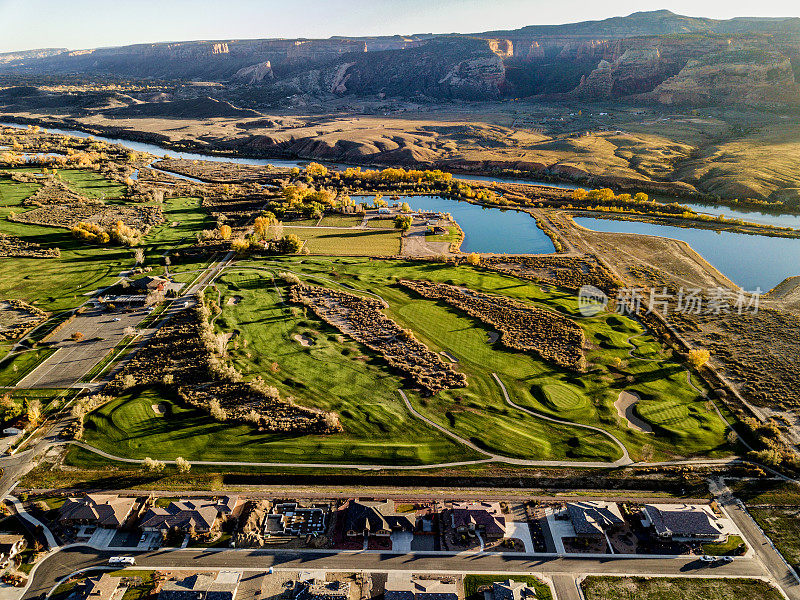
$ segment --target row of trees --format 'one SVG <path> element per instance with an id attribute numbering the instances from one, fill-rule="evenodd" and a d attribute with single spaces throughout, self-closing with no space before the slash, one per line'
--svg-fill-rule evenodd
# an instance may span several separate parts
<path id="1" fill-rule="evenodd" d="M 105 227 L 95 223 L 87 222 L 79 222 L 71 228 L 71 234 L 77 239 L 89 243 L 104 245 L 111 243 L 131 247 L 140 243 L 142 236 L 142 232 L 137 229 L 128 226 L 121 220 L 116 222 L 113 226 Z"/>

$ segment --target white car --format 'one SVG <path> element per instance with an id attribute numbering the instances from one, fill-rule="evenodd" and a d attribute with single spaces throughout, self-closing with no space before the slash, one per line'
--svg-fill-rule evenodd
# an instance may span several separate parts
<path id="1" fill-rule="evenodd" d="M 116 317 L 112 319 L 113 322 L 117 322 L 121 321 L 121 318 L 120 317 Z"/>
<path id="2" fill-rule="evenodd" d="M 109 558 L 108 563 L 110 565 L 126 565 L 131 566 L 136 564 L 135 557 L 117 556 L 113 556 Z"/>
<path id="3" fill-rule="evenodd" d="M 704 555 L 700 557 L 700 561 L 707 563 L 711 563 L 715 561 L 715 557 L 707 555 Z"/>

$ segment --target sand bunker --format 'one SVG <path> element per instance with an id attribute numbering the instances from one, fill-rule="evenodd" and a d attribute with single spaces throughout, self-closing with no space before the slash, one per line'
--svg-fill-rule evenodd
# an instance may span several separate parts
<path id="1" fill-rule="evenodd" d="M 295 334 L 293 337 L 297 342 L 301 344 L 301 346 L 308 347 L 312 346 L 314 344 L 314 340 L 306 334 Z"/>
<path id="2" fill-rule="evenodd" d="M 153 412 L 158 416 L 164 416 L 166 413 L 166 408 L 167 408 L 165 404 L 154 404 L 152 405 L 151 405 Z"/>
<path id="3" fill-rule="evenodd" d="M 625 391 L 621 391 L 617 400 L 614 404 L 620 417 L 624 418 L 628 423 L 629 427 L 644 433 L 653 433 L 653 428 L 646 422 L 641 419 L 635 414 L 634 407 L 640 400 L 636 393 Z"/>
<path id="4" fill-rule="evenodd" d="M 488 332 L 488 343 L 490 344 L 494 344 L 499 339 L 500 335 L 498 332 Z"/>
<path id="5" fill-rule="evenodd" d="M 242 297 L 237 295 L 234 296 L 230 297 L 229 297 L 226 302 L 227 305 L 234 305 L 238 304 L 242 301 Z"/>
<path id="6" fill-rule="evenodd" d="M 446 351 L 441 351 L 440 354 L 446 358 L 452 363 L 458 363 L 459 361 L 455 356 L 450 353 Z"/>

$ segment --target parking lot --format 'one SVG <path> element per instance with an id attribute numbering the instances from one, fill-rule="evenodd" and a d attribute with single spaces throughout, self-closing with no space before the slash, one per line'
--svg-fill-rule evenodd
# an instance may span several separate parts
<path id="1" fill-rule="evenodd" d="M 48 340 L 58 350 L 18 383 L 17 388 L 66 388 L 75 384 L 111 351 L 125 336 L 125 328 L 137 326 L 148 314 L 143 307 L 132 312 L 107 312 L 98 307 L 88 306 L 84 313 L 79 314 Z M 76 333 L 82 334 L 80 340 L 72 339 Z"/>

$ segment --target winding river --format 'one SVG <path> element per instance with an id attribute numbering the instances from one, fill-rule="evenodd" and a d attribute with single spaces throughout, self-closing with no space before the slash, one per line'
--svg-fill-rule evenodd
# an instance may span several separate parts
<path id="1" fill-rule="evenodd" d="M 635 233 L 675 238 L 687 242 L 730 279 L 745 289 L 770 289 L 789 276 L 800 275 L 800 240 L 682 228 L 631 221 L 619 221 L 581 217 L 575 219 L 576 223 L 597 231 Z M 488 209 L 464 202 L 454 201 L 435 196 L 420 195 L 403 198 L 415 209 L 451 213 L 466 234 L 461 250 L 469 252 L 524 253 L 548 253 L 554 251 L 552 242 L 537 226 L 535 220 L 525 213 L 511 210 Z M 160 156 L 167 154 L 176 158 L 286 167 L 301 166 L 309 161 L 300 160 L 267 159 L 228 157 L 170 150 L 152 144 L 93 135 L 84 132 L 52 128 L 41 128 L 46 131 L 122 145 L 133 150 Z M 800 215 L 780 215 L 681 201 L 699 212 L 716 215 L 720 214 L 759 223 L 800 228 Z M 517 179 L 472 175 L 459 175 L 455 178 L 497 182 L 524 182 L 572 190 L 580 186 L 525 179 Z M 28 126 L 0 121 L 0 125 L 23 128 Z"/>

